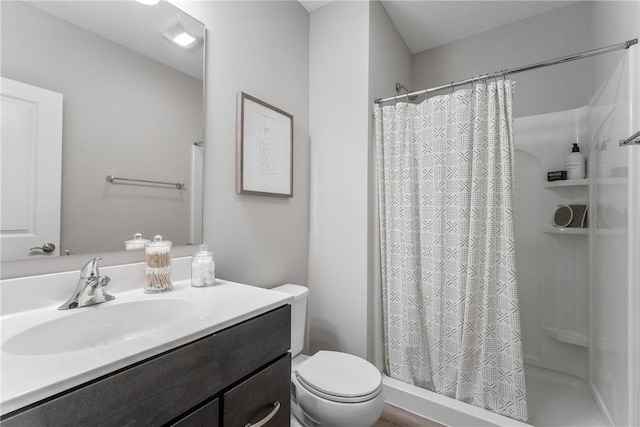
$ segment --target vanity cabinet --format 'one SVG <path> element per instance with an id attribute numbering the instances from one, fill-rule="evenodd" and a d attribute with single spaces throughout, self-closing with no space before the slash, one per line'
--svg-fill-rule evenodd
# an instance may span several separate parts
<path id="1" fill-rule="evenodd" d="M 216 427 L 220 426 L 219 418 L 220 416 L 220 398 L 216 398 L 211 401 L 209 401 L 186 415 L 183 415 L 178 421 L 171 424 L 171 427 L 180 427 L 203 426 Z"/>
<path id="2" fill-rule="evenodd" d="M 288 352 L 290 345 L 290 305 L 285 305 L 269 312 L 187 344 L 139 362 L 9 414 L 1 420 L 3 426 L 153 426 L 168 425 L 184 427 L 197 426 L 244 426 L 250 423 L 254 424 L 274 413 L 267 426 L 289 426 L 290 356 Z"/>
<path id="3" fill-rule="evenodd" d="M 262 420 L 269 419 L 268 426 L 289 426 L 290 378 L 290 358 L 283 357 L 258 373 L 252 376 L 223 394 L 222 398 L 224 411 L 223 426 L 245 426 L 249 423 L 255 424 Z M 286 378 L 286 384 L 282 384 L 282 378 Z"/>

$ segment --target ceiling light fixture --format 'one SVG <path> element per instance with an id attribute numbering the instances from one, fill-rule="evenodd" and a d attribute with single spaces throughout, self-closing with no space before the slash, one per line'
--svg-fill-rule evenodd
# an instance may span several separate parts
<path id="1" fill-rule="evenodd" d="M 199 43 L 200 37 L 192 35 L 179 18 L 171 23 L 167 28 L 161 31 L 162 35 L 169 40 L 174 43 L 184 48 L 189 49 L 193 47 Z"/>
<path id="2" fill-rule="evenodd" d="M 149 5 L 150 6 L 155 5 L 159 3 L 159 0 L 135 0 L 138 2 L 145 5 Z"/>

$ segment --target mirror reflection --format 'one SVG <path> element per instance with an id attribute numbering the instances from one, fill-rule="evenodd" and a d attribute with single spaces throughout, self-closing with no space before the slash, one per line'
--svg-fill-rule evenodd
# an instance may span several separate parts
<path id="1" fill-rule="evenodd" d="M 2 261 L 7 261 L 59 255 L 125 250 L 125 242 L 138 233 L 148 240 L 158 233 L 175 245 L 201 243 L 204 26 L 166 1 L 151 6 L 132 1 L 3 1 L 1 18 L 2 84 L 2 202 L 1 223 Z M 108 182 L 107 176 L 130 179 Z"/>

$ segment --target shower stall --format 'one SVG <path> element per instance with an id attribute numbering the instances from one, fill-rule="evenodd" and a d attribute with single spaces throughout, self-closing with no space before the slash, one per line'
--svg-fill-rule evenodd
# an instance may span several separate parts
<path id="1" fill-rule="evenodd" d="M 636 134 L 640 127 L 640 49 L 636 46 L 630 49 L 600 55 L 578 61 L 588 75 L 587 102 L 577 107 L 523 114 L 514 119 L 515 211 L 514 215 L 515 259 L 529 424 L 541 426 L 624 426 L 640 424 L 640 197 L 640 139 Z M 400 381 L 391 376 L 384 378 L 387 402 L 448 425 L 522 425 L 526 424 Z M 588 6 L 592 24 L 592 44 L 611 39 L 603 28 L 615 21 L 614 17 L 627 16 L 618 22 L 634 23 L 630 36 L 637 37 L 640 19 L 639 2 L 595 2 Z M 576 141 L 587 158 L 587 178 L 578 180 L 547 181 L 547 172 L 565 170 L 565 158 Z M 561 206 L 585 207 L 588 215 L 582 227 L 560 227 L 553 224 L 554 212 Z M 517 80 L 513 104 L 519 104 Z"/>

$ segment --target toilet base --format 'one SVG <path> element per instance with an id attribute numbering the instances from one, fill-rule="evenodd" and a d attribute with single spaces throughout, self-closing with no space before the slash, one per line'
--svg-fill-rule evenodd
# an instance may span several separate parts
<path id="1" fill-rule="evenodd" d="M 303 427 L 371 427 L 379 418 L 382 413 L 384 405 L 384 394 L 382 389 L 370 400 L 358 403 L 342 403 L 330 401 L 319 397 L 312 394 L 299 384 L 294 373 L 292 381 L 291 413 Z"/>
<path id="2" fill-rule="evenodd" d="M 294 417 L 296 416 L 291 415 L 290 420 L 290 427 L 305 427 Z"/>
<path id="3" fill-rule="evenodd" d="M 292 397 L 290 405 L 291 411 L 291 427 L 319 427 L 319 424 L 310 419 L 304 415 L 294 398 Z"/>

